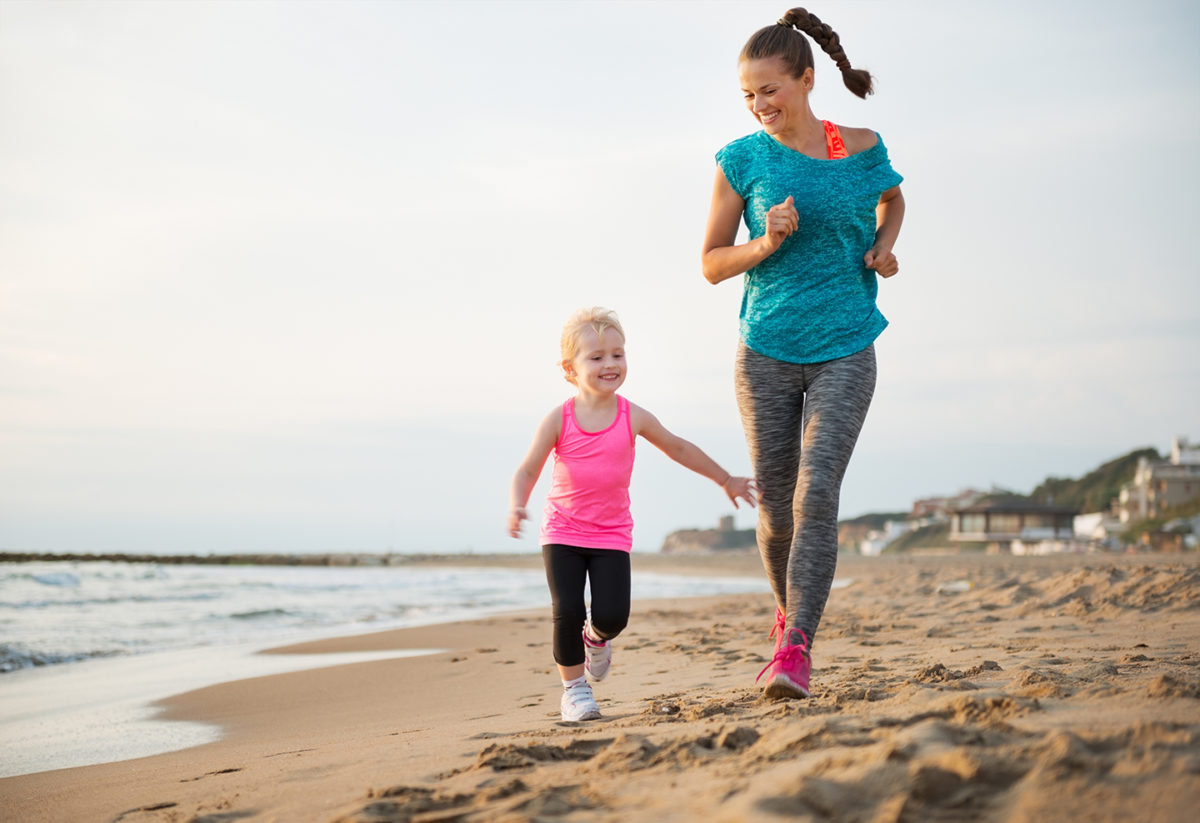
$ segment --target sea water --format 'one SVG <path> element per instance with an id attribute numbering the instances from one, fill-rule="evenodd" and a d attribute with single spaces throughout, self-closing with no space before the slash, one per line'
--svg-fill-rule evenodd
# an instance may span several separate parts
<path id="1" fill-rule="evenodd" d="M 505 609 L 539 606 L 545 599 L 545 579 L 538 571 L 503 568 L 476 569 L 462 568 L 176 565 L 83 562 L 0 564 L 0 673 L 35 666 L 71 663 L 92 658 L 260 641 L 280 643 L 324 632 L 347 633 L 454 620 Z"/>
<path id="2" fill-rule="evenodd" d="M 262 649 L 304 640 L 476 618 L 508 610 L 548 607 L 549 595 L 542 569 L 390 566 L 243 566 L 100 562 L 0 562 L 0 777 L 132 758 L 194 746 L 217 739 L 220 730 L 206 725 L 158 721 L 151 703 L 174 694 L 233 679 L 419 653 L 401 651 L 330 655 L 257 655 Z M 631 586 L 634 599 L 679 597 L 769 591 L 763 577 L 704 577 L 635 572 Z"/>

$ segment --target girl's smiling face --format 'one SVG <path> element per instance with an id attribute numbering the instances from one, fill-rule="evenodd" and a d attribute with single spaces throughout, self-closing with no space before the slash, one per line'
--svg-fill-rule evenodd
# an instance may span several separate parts
<path id="1" fill-rule="evenodd" d="M 738 68 L 739 78 L 748 110 L 770 135 L 774 136 L 798 129 L 808 121 L 808 96 L 813 84 L 813 69 L 806 69 L 800 77 L 794 77 L 789 73 L 783 60 L 775 57 L 741 61 Z"/>
<path id="2" fill-rule="evenodd" d="M 623 383 L 626 376 L 626 362 L 623 336 L 613 327 L 605 328 L 602 335 L 598 335 L 593 327 L 588 326 L 581 331 L 578 342 L 578 352 L 572 360 L 564 363 L 564 368 L 580 390 L 596 394 L 614 394 Z"/>

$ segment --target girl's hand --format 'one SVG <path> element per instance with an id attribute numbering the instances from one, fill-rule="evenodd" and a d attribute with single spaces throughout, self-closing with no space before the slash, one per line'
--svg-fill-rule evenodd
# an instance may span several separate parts
<path id="1" fill-rule="evenodd" d="M 510 512 L 508 519 L 508 530 L 511 537 L 516 538 L 520 536 L 521 530 L 521 521 L 528 519 L 527 513 L 523 507 L 514 507 Z"/>
<path id="2" fill-rule="evenodd" d="M 888 278 L 899 272 L 899 265 L 896 256 L 889 250 L 884 250 L 872 247 L 864 256 L 864 261 L 866 268 L 875 270 L 881 277 Z"/>
<path id="3" fill-rule="evenodd" d="M 788 196 L 784 202 L 771 207 L 768 211 L 766 217 L 766 232 L 763 237 L 771 254 L 777 250 L 786 238 L 796 231 L 798 224 L 798 213 L 793 204 L 793 196 Z"/>
<path id="4" fill-rule="evenodd" d="M 738 509 L 737 498 L 741 498 L 752 508 L 757 506 L 757 496 L 754 478 L 731 475 L 721 486 L 729 498 Z"/>

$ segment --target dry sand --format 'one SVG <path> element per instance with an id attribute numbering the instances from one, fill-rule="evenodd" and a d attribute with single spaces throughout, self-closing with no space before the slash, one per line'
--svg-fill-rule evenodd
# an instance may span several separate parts
<path id="1" fill-rule="evenodd" d="M 444 653 L 231 682 L 175 697 L 163 704 L 169 717 L 218 723 L 227 735 L 217 743 L 149 758 L 0 780 L 0 820 L 230 823 L 234 821 L 623 821 L 1136 821 L 1194 821 L 1200 801 L 1200 557 L 955 557 L 844 559 L 838 573 L 853 584 L 832 594 L 815 650 L 811 700 L 764 702 L 753 681 L 771 648 L 772 600 L 760 595 L 636 603 L 628 631 L 617 642 L 612 676 L 597 687 L 603 721 L 560 723 L 546 613 L 524 613 L 477 622 L 387 632 L 292 648 L 296 652 L 443 647 Z M 755 558 L 685 559 L 635 556 L 635 569 L 761 574 Z"/>

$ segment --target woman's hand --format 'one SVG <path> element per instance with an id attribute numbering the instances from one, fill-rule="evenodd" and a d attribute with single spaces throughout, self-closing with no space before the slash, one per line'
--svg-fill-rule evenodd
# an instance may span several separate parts
<path id="1" fill-rule="evenodd" d="M 788 236 L 798 228 L 798 215 L 790 195 L 785 201 L 770 208 L 766 215 L 765 234 L 740 245 L 735 245 L 739 227 L 745 213 L 745 201 L 734 190 L 719 167 L 715 175 L 713 194 L 702 253 L 702 274 L 709 283 L 716 284 L 752 269 L 774 253 Z"/>
<path id="2" fill-rule="evenodd" d="M 899 272 L 899 264 L 892 250 L 898 236 L 905 212 L 905 201 L 898 185 L 882 193 L 876 208 L 877 225 L 874 244 L 863 257 L 866 268 L 875 270 L 881 277 L 888 278 Z"/>
<path id="3" fill-rule="evenodd" d="M 798 224 L 798 213 L 793 204 L 793 196 L 788 196 L 785 201 L 770 208 L 767 213 L 764 240 L 771 254 L 778 249 L 785 239 L 797 230 Z"/>
<path id="4" fill-rule="evenodd" d="M 898 258 L 891 251 L 873 247 L 864 256 L 864 263 L 866 268 L 875 270 L 881 277 L 888 278 L 899 272 Z"/>

